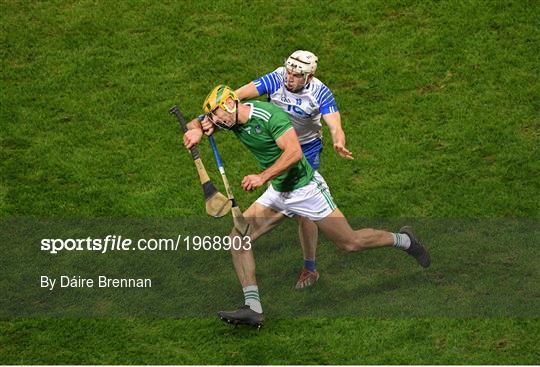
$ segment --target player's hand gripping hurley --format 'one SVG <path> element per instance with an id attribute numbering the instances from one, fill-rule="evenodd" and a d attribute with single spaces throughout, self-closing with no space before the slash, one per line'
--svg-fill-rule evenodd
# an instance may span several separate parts
<path id="1" fill-rule="evenodd" d="M 201 182 L 205 198 L 206 213 L 214 217 L 221 217 L 227 214 L 231 210 L 232 204 L 231 200 L 230 200 L 217 190 L 211 181 L 200 157 L 199 149 L 194 145 L 190 150 L 192 156 Z M 173 106 L 169 111 L 169 113 L 176 116 L 181 128 L 184 133 L 188 132 L 186 120 L 177 106 Z"/>
<path id="2" fill-rule="evenodd" d="M 247 236 L 249 231 L 249 226 L 236 202 L 234 197 L 224 169 L 220 154 L 214 139 L 213 135 L 210 135 L 209 138 L 217 165 L 223 180 L 227 195 L 232 204 L 232 209 L 231 209 L 233 218 L 234 226 L 241 236 Z"/>

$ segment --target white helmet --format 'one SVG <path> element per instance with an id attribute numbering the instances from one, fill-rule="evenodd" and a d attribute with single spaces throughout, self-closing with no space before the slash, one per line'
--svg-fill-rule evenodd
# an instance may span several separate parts
<path id="1" fill-rule="evenodd" d="M 307 76 L 315 73 L 317 67 L 318 57 L 311 52 L 302 50 L 297 50 L 290 55 L 286 61 L 284 66 L 291 71 L 297 73 L 301 73 L 307 80 Z"/>

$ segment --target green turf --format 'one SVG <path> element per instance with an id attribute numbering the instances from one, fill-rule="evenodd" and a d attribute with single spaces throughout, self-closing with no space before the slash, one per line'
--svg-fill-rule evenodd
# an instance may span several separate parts
<path id="1" fill-rule="evenodd" d="M 423 240 L 429 244 L 434 265 L 428 270 L 421 269 L 413 259 L 400 251 L 385 249 L 357 254 L 349 254 L 337 249 L 322 237 L 318 253 L 322 276 L 316 288 L 306 292 L 295 292 L 292 288 L 297 275 L 300 251 L 295 245 L 298 241 L 296 223 L 291 220 L 254 243 L 257 264 L 257 276 L 266 315 L 269 319 L 293 317 L 380 317 L 389 318 L 412 317 L 440 318 L 457 317 L 540 317 L 540 270 L 536 262 L 536 241 L 540 236 L 540 227 L 530 220 L 409 220 L 387 221 L 363 219 L 352 222 L 354 226 L 366 225 L 377 228 L 399 228 L 401 223 L 408 222 L 421 231 Z M 17 270 L 0 277 L 4 298 L 0 298 L 0 318 L 17 316 L 118 317 L 214 317 L 217 309 L 228 308 L 240 302 L 241 293 L 228 254 L 222 251 L 203 251 L 187 250 L 183 239 L 177 251 L 109 251 L 104 254 L 88 251 L 47 253 L 27 244 L 39 244 L 42 238 L 103 238 L 108 232 L 125 238 L 173 238 L 200 233 L 215 235 L 228 233 L 229 221 L 215 221 L 211 232 L 207 220 L 175 220 L 69 221 L 51 221 L 41 222 L 20 220 L 0 221 L 0 243 L 11 243 L 3 252 L 5 268 Z M 109 277 L 149 278 L 153 287 L 144 289 L 98 288 L 98 277 L 102 275 Z M 60 278 L 67 275 L 93 279 L 97 283 L 91 288 L 61 288 Z M 53 291 L 38 287 L 35 283 L 44 275 L 57 280 Z"/>
<path id="2" fill-rule="evenodd" d="M 310 49 L 320 57 L 318 76 L 332 89 L 341 110 L 349 147 L 357 159 L 348 163 L 333 153 L 327 131 L 321 169 L 342 212 L 354 218 L 426 218 L 441 222 L 446 218 L 515 218 L 531 220 L 533 231 L 538 228 L 540 182 L 539 101 L 540 7 L 536 1 L 400 2 L 365 1 L 311 2 L 162 2 L 138 1 L 104 2 L 82 1 L 28 2 L 1 1 L 0 176 L 0 214 L 3 220 L 15 217 L 63 218 L 145 218 L 204 217 L 200 188 L 189 156 L 181 146 L 178 126 L 166 111 L 177 103 L 189 117 L 199 113 L 203 98 L 217 82 L 237 87 L 277 67 L 295 49 Z M 0 363 L 405 363 L 538 364 L 538 318 L 483 318 L 372 319 L 362 318 L 270 319 L 262 333 L 229 329 L 212 319 L 5 319 L 0 325 Z M 532 251 L 516 269 L 513 259 L 489 253 L 489 241 L 469 249 L 471 267 L 478 267 L 471 281 L 494 284 L 503 278 L 538 304 L 537 258 Z M 240 205 L 246 208 L 261 192 L 241 193 L 240 178 L 258 170 L 255 162 L 233 137 L 223 133 L 217 137 L 230 180 L 234 185 Z M 340 278 L 337 269 L 356 260 L 329 261 L 336 255 L 324 248 L 320 271 L 343 282 L 353 273 Z M 375 282 L 370 295 L 375 303 L 378 291 L 392 289 L 382 270 L 374 277 L 360 273 L 366 283 Z M 442 243 L 432 240 L 442 266 L 457 278 L 460 274 Z M 200 147 L 213 179 L 220 182 L 206 141 Z M 16 272 L 17 264 L 0 257 L 0 275 Z M 485 226 L 469 237 L 488 238 L 493 229 Z M 383 254 L 367 254 L 362 258 L 384 258 Z M 425 276 L 436 282 L 437 269 Z M 301 259 L 287 258 L 292 268 Z M 407 277 L 417 270 L 400 269 Z M 449 279 L 438 273 L 442 286 Z M 537 236 L 530 242 L 538 247 Z M 9 243 L 0 243 L 3 252 Z"/>
<path id="3" fill-rule="evenodd" d="M 150 320 L 146 319 L 62 319 L 17 320 L 0 323 L 3 363 L 118 364 L 378 364 L 509 364 L 517 363 L 537 364 L 540 354 L 533 346 L 539 339 L 538 320 L 498 319 L 485 320 L 425 319 L 386 320 L 382 319 L 322 319 L 269 320 L 266 330 L 258 331 L 242 328 L 232 329 L 226 325 L 216 325 L 214 320 L 186 319 L 177 320 L 171 319 Z"/>

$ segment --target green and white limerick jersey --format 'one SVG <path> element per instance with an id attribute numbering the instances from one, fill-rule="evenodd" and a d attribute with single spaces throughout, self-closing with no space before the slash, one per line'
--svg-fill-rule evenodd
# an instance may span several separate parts
<path id="1" fill-rule="evenodd" d="M 279 158 L 283 152 L 275 141 L 284 133 L 293 126 L 287 114 L 279 108 L 267 102 L 255 101 L 251 101 L 247 103 L 251 108 L 249 119 L 246 124 L 238 124 L 233 130 L 235 134 L 246 147 L 252 152 L 262 168 L 266 169 L 274 164 Z M 281 192 L 288 192 L 302 187 L 308 184 L 313 177 L 314 171 L 303 155 L 301 160 L 287 171 L 278 176 L 272 180 L 272 185 L 275 190 Z"/>

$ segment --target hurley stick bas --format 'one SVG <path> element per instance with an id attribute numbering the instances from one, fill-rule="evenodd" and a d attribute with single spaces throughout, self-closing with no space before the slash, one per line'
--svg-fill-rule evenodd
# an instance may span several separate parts
<path id="1" fill-rule="evenodd" d="M 234 225 L 236 229 L 242 237 L 248 235 L 249 229 L 249 223 L 245 219 L 242 212 L 238 206 L 234 197 L 224 169 L 220 154 L 214 139 L 213 135 L 209 135 L 209 139 L 214 155 L 217 164 L 222 177 L 226 192 L 228 197 L 232 204 L 232 213 Z"/>
<path id="2" fill-rule="evenodd" d="M 206 212 L 213 217 L 221 217 L 227 214 L 231 210 L 232 204 L 230 200 L 217 190 L 213 183 L 212 183 L 202 162 L 198 148 L 194 145 L 190 150 L 200 179 L 205 199 Z M 169 111 L 169 113 L 176 116 L 181 128 L 184 133 L 188 132 L 186 120 L 177 106 L 173 106 Z"/>

